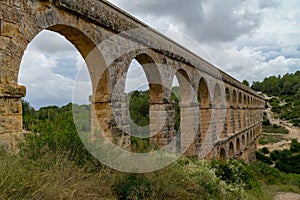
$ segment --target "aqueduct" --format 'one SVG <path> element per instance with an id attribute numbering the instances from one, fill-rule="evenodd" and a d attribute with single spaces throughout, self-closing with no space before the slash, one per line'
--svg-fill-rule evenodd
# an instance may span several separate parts
<path id="1" fill-rule="evenodd" d="M 154 30 L 130 15 L 104 0 L 11 0 L 0 0 L 0 23 L 1 27 L 0 38 L 0 141 L 12 146 L 22 134 L 22 106 L 21 99 L 26 95 L 25 87 L 18 84 L 18 73 L 23 54 L 29 42 L 42 30 L 50 30 L 61 34 L 74 45 L 85 59 L 91 78 L 93 93 L 91 97 L 93 112 L 92 124 L 99 122 L 103 134 L 115 141 L 121 146 L 127 148 L 130 144 L 130 134 L 128 128 L 128 110 L 127 95 L 124 90 L 126 73 L 132 60 L 136 59 L 143 67 L 149 83 L 150 93 L 149 110 L 151 143 L 163 146 L 172 142 L 178 130 L 174 130 L 174 104 L 171 100 L 171 89 L 174 76 L 178 79 L 181 94 L 180 105 L 180 147 L 186 150 L 185 155 L 197 155 L 202 158 L 242 158 L 250 162 L 255 158 L 255 151 L 258 139 L 262 129 L 262 114 L 264 107 L 264 99 L 251 89 L 215 67 L 187 49 Z"/>

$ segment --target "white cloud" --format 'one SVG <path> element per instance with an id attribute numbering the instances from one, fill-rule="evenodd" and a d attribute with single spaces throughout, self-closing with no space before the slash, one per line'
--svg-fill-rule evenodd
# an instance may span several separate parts
<path id="1" fill-rule="evenodd" d="M 146 75 L 141 65 L 134 59 L 131 63 L 126 76 L 125 88 L 125 92 L 127 93 L 134 90 L 145 90 L 149 89 L 149 83 L 148 83 Z"/>
<path id="2" fill-rule="evenodd" d="M 51 31 L 45 30 L 38 34 L 30 44 L 30 46 L 35 48 L 39 50 L 41 52 L 48 54 L 58 54 L 68 52 L 72 52 L 76 51 L 76 49 L 69 41 L 65 39 L 65 37 L 59 34 L 55 34 Z"/>
<path id="3" fill-rule="evenodd" d="M 150 25 L 156 27 L 168 36 L 182 44 L 221 69 L 239 80 L 260 81 L 266 76 L 290 73 L 300 70 L 300 3 L 296 0 L 283 1 L 277 0 L 268 1 L 262 0 L 245 1 L 231 0 L 222 3 L 216 0 L 196 0 L 192 1 L 173 0 L 172 2 L 164 0 L 110 0 L 115 4 Z M 71 101 L 71 92 L 76 74 L 80 68 L 87 69 L 75 47 L 67 41 L 64 37 L 49 31 L 43 31 L 33 40 L 23 60 L 20 75 L 20 81 L 27 86 L 28 90 L 27 98 L 37 107 L 42 105 L 67 103 Z M 126 86 L 126 91 L 145 87 L 147 80 L 141 68 L 132 67 L 127 76 L 129 81 Z M 88 71 L 82 80 L 84 87 L 83 92 L 87 94 L 88 86 L 84 84 L 89 82 Z"/>
<path id="4" fill-rule="evenodd" d="M 48 40 L 42 39 L 38 35 L 29 46 L 24 54 L 21 65 L 19 75 L 19 83 L 25 85 L 27 89 L 26 99 L 30 102 L 33 107 L 38 108 L 49 105 L 63 105 L 72 102 L 72 94 L 75 81 L 75 77 L 78 71 L 78 65 L 83 62 L 83 60 L 79 53 L 72 48 L 68 47 L 69 43 L 57 34 L 47 32 L 48 39 L 54 38 L 59 46 L 52 45 L 50 52 L 39 49 L 40 41 L 45 47 Z M 86 101 L 88 100 L 88 96 L 91 92 L 87 87 L 82 93 L 83 96 L 87 96 Z M 85 80 L 85 84 L 89 84 L 89 79 Z M 61 50 L 62 46 L 64 54 L 60 54 Z M 57 53 L 55 50 L 57 47 Z M 41 32 L 42 36 L 43 32 Z"/>

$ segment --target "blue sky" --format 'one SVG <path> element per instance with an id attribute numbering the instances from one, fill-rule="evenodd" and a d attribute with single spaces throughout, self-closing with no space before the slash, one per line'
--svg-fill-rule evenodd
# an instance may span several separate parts
<path id="1" fill-rule="evenodd" d="M 249 1 L 231 0 L 221 3 L 217 0 L 191 0 L 187 1 L 177 0 L 109 0 L 114 4 L 187 47 L 235 78 L 241 81 L 245 79 L 251 81 L 261 81 L 264 77 L 272 75 L 281 75 L 287 73 L 292 73 L 300 69 L 300 5 L 298 0 L 255 0 Z M 84 62 L 76 49 L 60 35 L 47 31 L 43 31 L 29 44 L 22 61 L 19 82 L 27 87 L 27 94 L 26 99 L 36 108 L 48 105 L 62 105 L 72 101 L 72 94 L 75 77 L 80 68 L 85 69 Z M 128 75 L 127 90 L 136 89 L 145 86 L 145 78 L 141 69 L 135 64 Z M 89 93 L 88 80 L 84 80 L 85 88 L 82 92 L 84 97 L 81 101 L 87 101 Z"/>

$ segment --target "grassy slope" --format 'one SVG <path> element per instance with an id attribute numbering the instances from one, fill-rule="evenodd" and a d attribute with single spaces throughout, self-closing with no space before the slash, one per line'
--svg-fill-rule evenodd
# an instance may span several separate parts
<path id="1" fill-rule="evenodd" d="M 252 165 L 248 165 L 240 161 L 216 161 L 212 162 L 200 161 L 193 158 L 182 158 L 177 162 L 161 170 L 145 174 L 131 174 L 121 173 L 104 166 L 88 154 L 81 143 L 74 127 L 70 110 L 72 106 L 68 105 L 61 108 L 44 108 L 41 112 L 30 110 L 32 117 L 27 116 L 27 126 L 32 128 L 33 133 L 27 136 L 21 146 L 20 154 L 12 155 L 1 148 L 0 155 L 0 199 L 271 199 L 277 191 L 287 191 L 300 192 L 300 175 L 286 174 L 259 162 Z M 87 106 L 82 108 L 86 110 Z"/>

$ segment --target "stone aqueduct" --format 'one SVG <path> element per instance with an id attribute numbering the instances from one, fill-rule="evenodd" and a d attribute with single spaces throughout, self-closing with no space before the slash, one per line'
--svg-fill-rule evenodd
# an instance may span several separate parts
<path id="1" fill-rule="evenodd" d="M 187 149 L 186 155 L 197 155 L 204 158 L 242 158 L 250 162 L 255 158 L 255 151 L 258 139 L 262 129 L 262 112 L 264 108 L 264 99 L 252 90 L 183 47 L 152 29 L 120 9 L 103 0 L 8 0 L 0 0 L 0 105 L 0 140 L 12 146 L 22 133 L 22 107 L 21 100 L 26 92 L 25 87 L 18 85 L 18 76 L 21 60 L 28 43 L 41 31 L 46 29 L 59 33 L 67 38 L 78 50 L 85 60 L 90 74 L 93 92 L 91 100 L 94 109 L 92 123 L 99 123 L 104 134 L 122 146 L 130 146 L 130 138 L 128 130 L 128 110 L 127 95 L 124 91 L 126 74 L 132 60 L 136 59 L 143 67 L 149 83 L 150 93 L 149 109 L 151 142 L 160 146 L 166 145 L 171 142 L 176 133 L 174 129 L 174 105 L 170 98 L 171 94 L 170 90 L 174 76 L 178 78 L 181 94 L 180 110 L 181 116 L 181 147 Z M 187 141 L 192 137 L 192 142 Z"/>

